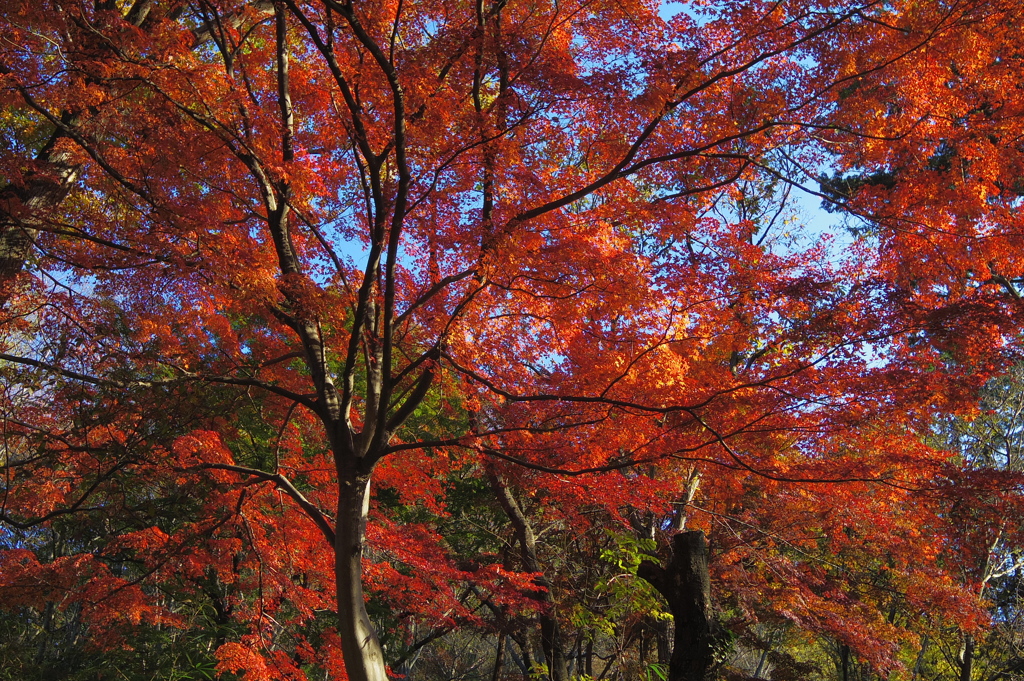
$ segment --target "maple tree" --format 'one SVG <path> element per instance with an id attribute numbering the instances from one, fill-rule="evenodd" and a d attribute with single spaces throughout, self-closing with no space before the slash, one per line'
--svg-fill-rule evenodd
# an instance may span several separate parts
<path id="1" fill-rule="evenodd" d="M 694 6 L 665 19 L 659 3 L 624 2 L 115 2 L 6 3 L 0 49 L 0 105 L 7 135 L 0 230 L 5 426 L 3 523 L 22 536 L 3 554 L 2 587 L 30 606 L 65 595 L 108 646 L 141 622 L 183 623 L 142 587 L 160 580 L 211 602 L 218 625 L 245 633 L 214 636 L 220 672 L 300 679 L 307 664 L 356 681 L 387 679 L 385 651 L 366 604 L 367 587 L 395 618 L 430 620 L 442 630 L 481 622 L 480 610 L 536 622 L 549 678 L 567 679 L 570 657 L 559 613 L 573 604 L 568 573 L 546 563 L 533 524 L 583 536 L 608 526 L 641 528 L 650 542 L 672 521 L 714 534 L 716 512 L 760 528 L 741 542 L 722 538 L 714 572 L 740 614 L 783 619 L 837 638 L 880 669 L 896 664 L 899 627 L 883 618 L 885 588 L 860 590 L 860 572 L 811 564 L 798 555 L 847 556 L 915 608 L 933 608 L 976 628 L 978 607 L 952 582 L 921 528 L 947 536 L 945 509 L 918 495 L 942 475 L 949 455 L 921 442 L 936 412 L 971 410 L 975 392 L 1015 349 L 1002 342 L 1019 329 L 1015 261 L 1018 102 L 993 98 L 1015 88 L 1013 3 L 745 2 Z M 793 239 L 779 188 L 820 174 L 823 194 L 874 230 L 842 252 L 830 241 Z M 462 557 L 438 528 L 466 479 L 491 492 L 519 558 L 490 549 Z M 919 264 L 921 232 L 900 222 L 921 213 L 987 232 L 939 239 Z M 36 553 L 33 533 L 102 526 L 104 542 Z M 705 636 L 690 652 L 710 665 L 716 642 Z M 775 541 L 798 517 L 817 532 Z M 966 152 L 994 136 L 1000 153 Z M 965 159 L 951 189 L 947 160 Z"/>
<path id="2" fill-rule="evenodd" d="M 982 676 L 1017 673 L 1023 659 L 1014 641 L 1020 618 L 1019 584 L 1021 567 L 1020 548 L 1022 539 L 1018 529 L 1009 519 L 1016 516 L 1016 496 L 1011 475 L 1020 470 L 1021 369 L 1019 365 L 986 386 L 981 396 L 981 413 L 971 420 L 951 416 L 939 422 L 935 437 L 939 445 L 958 453 L 963 465 L 955 481 L 956 487 L 981 487 L 985 492 L 980 499 L 965 500 L 954 493 L 950 494 L 949 513 L 957 529 L 950 533 L 948 565 L 957 576 L 991 612 L 993 627 L 989 631 L 977 632 L 933 625 L 928 634 L 933 649 L 930 660 L 923 646 L 917 665 L 949 665 L 960 679 L 974 678 L 977 667 Z M 1009 479 L 1000 484 L 986 484 L 986 477 L 1001 475 Z"/>

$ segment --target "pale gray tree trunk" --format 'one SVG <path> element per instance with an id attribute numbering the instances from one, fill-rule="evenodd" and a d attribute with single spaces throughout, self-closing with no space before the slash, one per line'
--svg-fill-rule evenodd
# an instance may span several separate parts
<path id="1" fill-rule="evenodd" d="M 335 570 L 339 633 L 348 676 L 351 681 L 387 681 L 386 668 L 382 649 L 365 607 L 362 560 L 370 492 L 370 477 L 366 476 L 353 476 L 340 482 L 335 548 Z"/>

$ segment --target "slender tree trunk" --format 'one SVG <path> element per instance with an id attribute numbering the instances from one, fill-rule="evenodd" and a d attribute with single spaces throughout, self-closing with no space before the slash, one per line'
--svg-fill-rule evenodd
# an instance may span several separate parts
<path id="1" fill-rule="evenodd" d="M 964 634 L 964 642 L 960 657 L 960 668 L 961 666 L 959 681 L 971 681 L 973 670 L 975 643 L 974 637 L 969 634 Z"/>
<path id="2" fill-rule="evenodd" d="M 504 632 L 499 632 L 496 650 L 494 666 L 492 672 L 491 681 L 497 681 L 500 677 L 504 661 L 504 652 L 506 644 L 506 636 Z"/>
<path id="3" fill-rule="evenodd" d="M 925 655 L 927 651 L 929 643 L 929 637 L 924 636 L 921 642 L 921 646 L 918 653 L 911 679 L 913 681 L 921 677 Z"/>
<path id="4" fill-rule="evenodd" d="M 672 542 L 673 554 L 668 566 L 664 568 L 649 561 L 642 561 L 637 574 L 650 583 L 664 596 L 675 619 L 675 639 L 669 666 L 668 681 L 704 681 L 711 667 L 714 641 L 714 625 L 711 615 L 707 544 L 703 532 L 691 531 L 675 535 Z"/>
<path id="5" fill-rule="evenodd" d="M 521 635 L 510 634 L 509 637 L 515 642 L 522 655 L 517 654 L 514 648 L 509 647 L 508 651 L 513 660 L 520 670 L 524 679 L 529 681 L 530 677 L 530 671 L 533 665 L 528 642 L 525 636 Z"/>
<path id="6" fill-rule="evenodd" d="M 335 549 L 335 570 L 339 631 L 346 668 L 350 681 L 388 681 L 381 645 L 366 611 L 363 589 L 362 559 L 370 490 L 370 477 L 353 475 L 340 480 Z"/>
<path id="7" fill-rule="evenodd" d="M 767 639 L 764 643 L 765 646 L 762 651 L 756 668 L 754 674 L 754 678 L 760 678 L 765 669 L 771 649 L 775 635 L 775 631 L 770 629 Z"/>
<path id="8" fill-rule="evenodd" d="M 534 594 L 534 598 L 547 606 L 538 617 L 541 633 L 541 646 L 548 670 L 547 677 L 552 681 L 568 681 L 569 677 L 567 661 L 557 618 L 554 611 L 555 601 L 551 592 L 551 584 L 543 574 L 536 553 L 536 538 L 528 520 L 519 505 L 502 479 L 496 473 L 489 473 L 489 479 L 500 504 L 514 527 L 520 546 L 523 569 L 529 572 L 542 573 L 536 582 L 541 589 Z"/>
<path id="9" fill-rule="evenodd" d="M 562 644 L 560 629 L 553 609 L 540 615 L 542 646 L 548 668 L 548 677 L 553 681 L 568 681 L 569 677 L 567 661 Z M 553 607 L 554 601 L 549 597 L 541 599 Z"/>
<path id="10" fill-rule="evenodd" d="M 676 511 L 672 521 L 672 529 L 677 532 L 681 532 L 685 530 L 688 516 L 687 509 L 690 504 L 692 504 L 699 488 L 701 480 L 699 470 L 695 467 L 690 470 L 683 496 L 676 504 Z"/>

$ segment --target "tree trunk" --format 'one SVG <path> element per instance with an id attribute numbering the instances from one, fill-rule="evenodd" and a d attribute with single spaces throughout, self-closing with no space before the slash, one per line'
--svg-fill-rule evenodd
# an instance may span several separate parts
<path id="1" fill-rule="evenodd" d="M 369 474 L 340 480 L 335 547 L 335 569 L 338 623 L 344 661 L 350 681 L 388 681 L 382 648 L 367 614 L 363 592 L 362 559 L 370 490 Z"/>
<path id="2" fill-rule="evenodd" d="M 925 635 L 921 641 L 921 646 L 919 650 L 913 671 L 911 681 L 915 681 L 921 676 L 925 657 L 929 643 L 929 638 Z"/>
<path id="3" fill-rule="evenodd" d="M 971 681 L 973 669 L 975 642 L 973 636 L 969 634 L 965 634 L 963 647 L 960 656 L 960 676 L 959 681 Z"/>
<path id="4" fill-rule="evenodd" d="M 659 619 L 654 622 L 657 642 L 658 663 L 664 665 L 669 665 L 671 658 L 671 628 L 672 624 L 666 619 Z"/>
<path id="5" fill-rule="evenodd" d="M 497 496 L 500 504 L 513 525 L 520 547 L 523 570 L 542 574 L 536 581 L 540 589 L 532 596 L 538 601 L 548 606 L 538 615 L 541 633 L 541 645 L 547 668 L 547 677 L 551 681 L 569 681 L 568 665 L 557 618 L 554 611 L 555 601 L 551 591 L 551 583 L 543 574 L 536 553 L 536 538 L 528 520 L 519 505 L 502 479 L 495 473 L 488 473 L 491 485 Z"/>
<path id="6" fill-rule="evenodd" d="M 509 634 L 509 637 L 515 642 L 522 655 L 516 653 L 515 649 L 510 646 L 508 650 L 514 662 L 519 668 L 524 680 L 529 681 L 530 677 L 530 671 L 533 665 L 531 656 L 527 639 L 521 635 Z"/>
<path id="7" fill-rule="evenodd" d="M 504 632 L 499 632 L 497 644 L 494 664 L 491 677 L 491 681 L 498 681 L 500 677 L 504 661 L 504 652 L 506 644 L 506 636 Z"/>
<path id="8" fill-rule="evenodd" d="M 669 666 L 668 681 L 704 681 L 712 664 L 714 637 L 714 626 L 711 615 L 707 544 L 703 532 L 691 531 L 678 534 L 673 537 L 673 554 L 668 566 L 664 568 L 649 561 L 643 561 L 636 574 L 650 583 L 664 596 L 675 619 L 675 639 Z"/>

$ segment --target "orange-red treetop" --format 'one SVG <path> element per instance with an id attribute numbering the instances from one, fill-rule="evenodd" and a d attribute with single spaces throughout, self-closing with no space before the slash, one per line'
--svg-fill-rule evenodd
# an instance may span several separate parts
<path id="1" fill-rule="evenodd" d="M 335 507 L 338 476 L 375 473 L 409 505 L 418 498 L 433 514 L 445 513 L 445 475 L 499 468 L 523 489 L 543 489 L 551 511 L 577 524 L 593 506 L 618 519 L 629 508 L 669 515 L 695 465 L 704 478 L 690 522 L 711 530 L 717 512 L 763 527 L 806 521 L 831 542 L 869 536 L 864 564 L 885 555 L 900 590 L 923 607 L 963 608 L 937 554 L 921 553 L 922 544 L 945 531 L 941 505 L 907 502 L 942 477 L 947 456 L 920 443 L 934 413 L 969 409 L 975 391 L 1011 352 L 1018 322 L 1020 150 L 1019 26 L 1010 2 L 931 3 L 819 1 L 695 3 L 668 20 L 653 2 L 135 2 L 14 2 L 1 10 L 0 103 L 7 141 L 1 154 L 6 358 L 46 377 L 38 390 L 7 388 L 7 404 L 30 404 L 20 436 L 51 456 L 46 472 L 17 481 L 3 516 L 26 525 L 93 493 L 89 447 L 121 447 L 124 470 L 170 471 L 184 487 L 199 475 L 212 490 L 180 532 L 226 532 L 201 555 L 220 572 L 242 537 L 274 560 L 279 542 L 323 542 L 297 498 L 242 486 L 243 472 L 201 466 L 243 466 L 300 481 L 312 506 Z M 769 611 L 844 638 L 881 666 L 894 659 L 874 595 L 849 605 L 856 588 L 792 552 L 770 554 L 791 576 L 784 586 L 736 576 L 745 563 L 729 548 L 718 573 L 748 602 L 770 595 Z M 406 582 L 401 609 L 445 602 L 425 591 L 473 576 L 441 558 L 444 541 L 428 523 L 404 525 L 380 508 L 369 537 L 382 554 L 409 565 L 444 565 L 416 580 L 374 562 L 367 578 L 384 590 Z M 828 235 L 804 233 L 781 198 L 792 183 L 816 189 L 824 171 L 822 192 L 871 227 L 842 249 Z M 256 461 L 238 448 L 252 424 L 201 402 L 225 386 L 255 399 L 274 456 Z M 145 437 L 153 390 L 181 395 L 198 390 L 181 428 Z M 307 614 L 324 605 L 295 584 L 292 564 L 277 585 Z M 74 415 L 101 397 L 117 417 L 100 432 Z M 510 583 L 494 561 L 479 576 L 497 591 Z M 240 664 L 241 649 L 227 648 L 225 665 Z"/>

